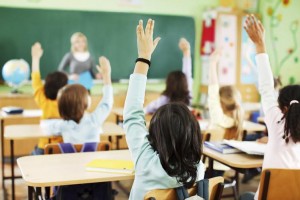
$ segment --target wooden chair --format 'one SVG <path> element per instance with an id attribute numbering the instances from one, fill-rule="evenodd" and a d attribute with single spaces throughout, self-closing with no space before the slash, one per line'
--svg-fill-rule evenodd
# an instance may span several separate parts
<path id="1" fill-rule="evenodd" d="M 52 143 L 54 144 L 47 144 L 45 147 L 44 152 L 45 156 L 47 154 L 60 154 L 62 153 L 60 148 L 58 144 Z M 111 143 L 107 141 L 102 141 L 98 143 L 97 150 L 95 151 L 107 151 L 111 149 Z M 50 195 L 52 192 L 49 190 L 51 189 L 50 187 L 46 187 L 45 190 L 45 199 L 49 199 Z M 83 144 L 75 144 L 74 146 L 77 152 L 81 152 L 80 151 L 82 148 Z"/>
<path id="2" fill-rule="evenodd" d="M 207 141 L 207 142 L 210 141 L 211 135 L 210 133 L 201 133 L 202 144 Z M 206 161 L 206 156 L 204 155 L 202 155 L 202 159 L 201 159 L 204 164 Z"/>
<path id="3" fill-rule="evenodd" d="M 300 170 L 294 169 L 264 169 L 261 175 L 258 200 L 263 200 L 280 199 L 289 200 L 300 199 Z"/>
<path id="4" fill-rule="evenodd" d="M 58 154 L 62 153 L 60 149 L 58 144 L 47 144 L 45 147 L 45 154 Z M 111 149 L 111 143 L 107 141 L 100 141 L 102 142 L 98 143 L 97 151 L 106 151 Z M 74 146 L 77 151 L 80 152 L 81 149 L 83 145 L 81 144 L 75 144 Z"/>
<path id="5" fill-rule="evenodd" d="M 176 189 L 158 189 L 150 191 L 145 195 L 144 200 L 162 200 L 177 199 Z M 223 190 L 223 186 L 224 178 L 222 177 L 215 177 L 209 179 L 209 200 L 219 200 L 221 197 Z M 189 195 L 191 196 L 196 195 L 196 190 L 197 190 L 196 186 L 188 190 Z"/>
<path id="6" fill-rule="evenodd" d="M 203 142 L 206 141 L 220 141 L 224 139 L 225 139 L 225 135 L 226 133 L 225 129 L 218 127 L 214 127 L 213 129 L 209 130 L 209 133 L 207 132 L 203 134 L 202 133 Z M 238 199 L 238 194 L 237 189 L 236 182 L 234 179 L 232 182 L 224 184 L 224 189 L 227 188 L 232 188 L 232 193 L 223 195 L 222 197 L 225 198 L 232 197 L 236 200 Z M 214 170 L 226 171 L 231 169 L 229 167 L 222 164 L 218 162 L 214 161 Z M 202 162 L 208 167 L 209 164 L 208 163 L 206 160 L 206 156 L 203 156 L 202 158 Z M 237 175 L 237 171 L 235 175 L 236 177 Z M 209 140 L 205 140 L 204 138 L 208 139 Z M 209 136 L 208 137 L 206 136 L 205 135 L 205 134 Z"/>

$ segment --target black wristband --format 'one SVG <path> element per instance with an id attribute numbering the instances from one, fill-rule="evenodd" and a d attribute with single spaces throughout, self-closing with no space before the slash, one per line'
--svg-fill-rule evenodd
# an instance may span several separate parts
<path id="1" fill-rule="evenodd" d="M 151 63 L 151 61 L 147 59 L 141 58 L 137 58 L 136 60 L 136 64 L 138 62 L 142 62 L 148 64 L 148 65 L 150 69 Z"/>

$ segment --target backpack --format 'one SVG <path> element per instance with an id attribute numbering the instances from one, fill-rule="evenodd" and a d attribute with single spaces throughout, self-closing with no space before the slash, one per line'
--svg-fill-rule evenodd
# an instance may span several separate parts
<path id="1" fill-rule="evenodd" d="M 53 200 L 104 200 L 108 200 L 113 199 L 113 193 L 112 189 L 111 182 L 105 182 L 101 183 L 79 184 L 75 185 L 59 186 L 54 188 L 54 196 L 50 199 Z M 77 153 L 77 152 L 74 146 L 70 143 L 61 143 L 60 142 L 59 147 L 62 153 Z M 98 143 L 85 143 L 82 148 L 80 152 L 93 152 L 97 150 Z"/>
<path id="2" fill-rule="evenodd" d="M 185 199 L 194 200 L 209 200 L 209 181 L 208 179 L 204 179 L 199 181 L 196 183 L 197 190 L 197 194 L 195 196 L 189 197 L 189 195 L 187 189 L 183 186 L 176 188 L 176 192 L 177 194 L 178 200 L 187 200 Z"/>

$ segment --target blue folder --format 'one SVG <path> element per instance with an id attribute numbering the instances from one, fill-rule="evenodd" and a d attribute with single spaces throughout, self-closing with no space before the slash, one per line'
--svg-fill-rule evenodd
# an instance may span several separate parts
<path id="1" fill-rule="evenodd" d="M 90 71 L 86 71 L 80 74 L 79 75 L 79 79 L 76 81 L 72 80 L 68 80 L 68 83 L 71 84 L 79 84 L 83 85 L 86 89 L 90 90 L 92 88 L 93 84 L 93 79 L 91 74 Z"/>

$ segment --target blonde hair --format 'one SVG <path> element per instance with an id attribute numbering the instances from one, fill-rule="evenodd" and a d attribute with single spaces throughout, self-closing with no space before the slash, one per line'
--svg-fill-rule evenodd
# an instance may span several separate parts
<path id="1" fill-rule="evenodd" d="M 234 118 L 233 119 L 235 123 L 233 127 L 229 128 L 228 127 L 225 131 L 224 139 L 237 139 L 241 138 L 243 130 L 243 122 L 244 114 L 243 110 L 241 106 L 241 97 L 240 93 L 235 87 L 231 86 L 224 86 L 220 88 L 219 93 L 221 106 L 223 110 L 224 114 L 232 118 Z"/>
<path id="2" fill-rule="evenodd" d="M 84 35 L 84 34 L 80 32 L 77 32 L 73 34 L 72 35 L 70 40 L 71 44 L 71 52 L 75 52 L 76 51 L 74 45 L 75 41 L 79 38 L 83 38 L 85 40 L 86 44 L 85 51 L 88 51 L 88 41 L 86 35 Z"/>

